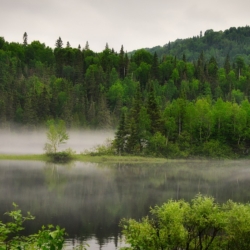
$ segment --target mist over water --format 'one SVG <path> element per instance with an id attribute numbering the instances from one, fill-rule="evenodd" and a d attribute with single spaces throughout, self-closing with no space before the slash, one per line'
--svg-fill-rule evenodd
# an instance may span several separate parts
<path id="1" fill-rule="evenodd" d="M 0 130 L 0 136 L 1 140 L 0 147 L 0 154 L 40 154 L 44 153 L 44 146 L 47 140 L 46 134 L 46 130 L 32 131 L 29 132 L 25 131 L 14 131 Z M 64 150 L 70 148 L 77 153 L 85 152 L 83 151 L 87 150 L 91 150 L 98 145 L 104 144 L 108 139 L 114 139 L 114 131 L 88 130 L 74 130 L 68 131 L 69 135 L 69 139 L 65 144 L 60 146 L 58 150 Z"/>
<path id="2" fill-rule="evenodd" d="M 198 160 L 178 161 L 169 161 L 165 163 L 138 163 L 134 164 L 124 163 L 105 163 L 72 162 L 68 164 L 57 164 L 40 161 L 28 161 L 0 160 L 0 215 L 12 209 L 12 202 L 16 203 L 25 214 L 28 210 L 36 217 L 35 221 L 28 222 L 25 233 L 29 234 L 37 232 L 42 225 L 53 224 L 65 228 L 67 233 L 67 249 L 71 249 L 82 241 L 86 242 L 91 246 L 86 249 L 93 250 L 101 249 L 106 250 L 117 250 L 122 242 L 121 229 L 118 224 L 122 218 L 133 218 L 137 220 L 148 214 L 150 208 L 172 199 L 183 199 L 189 202 L 198 193 L 215 197 L 216 201 L 220 203 L 230 199 L 236 202 L 250 202 L 250 177 L 249 160 L 202 161 Z"/>

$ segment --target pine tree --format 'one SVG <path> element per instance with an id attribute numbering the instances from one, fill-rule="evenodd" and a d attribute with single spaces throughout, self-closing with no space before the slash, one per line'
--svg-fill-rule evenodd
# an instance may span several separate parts
<path id="1" fill-rule="evenodd" d="M 155 51 L 153 58 L 153 61 L 151 69 L 151 74 L 153 79 L 158 79 L 159 75 L 158 61 L 158 57 Z"/>
<path id="2" fill-rule="evenodd" d="M 152 83 L 151 82 L 150 89 L 150 90 L 148 94 L 147 107 L 147 112 L 149 116 L 150 122 L 150 131 L 151 135 L 153 135 L 157 132 L 163 132 L 163 124 L 161 116 L 159 107 L 156 100 L 155 93 Z"/>
<path id="3" fill-rule="evenodd" d="M 34 93 L 32 97 L 32 95 L 27 93 L 26 97 L 25 98 L 24 110 L 23 117 L 24 124 L 29 125 L 34 125 L 38 122 L 37 121 L 36 104 L 34 98 Z"/>
<path id="4" fill-rule="evenodd" d="M 27 46 L 28 42 L 28 36 L 26 32 L 23 34 L 23 45 L 26 46 Z"/>
<path id="5" fill-rule="evenodd" d="M 124 112 L 123 112 L 119 123 L 117 131 L 115 135 L 115 137 L 114 144 L 117 151 L 119 155 L 123 154 L 125 152 L 126 144 L 126 138 L 127 134 L 126 127 L 125 115 Z"/>
<path id="6" fill-rule="evenodd" d="M 120 78 L 124 79 L 125 75 L 125 68 L 124 55 L 124 51 L 123 46 L 122 44 L 121 49 L 119 55 L 119 74 Z"/>
<path id="7" fill-rule="evenodd" d="M 126 152 L 132 154 L 136 154 L 140 152 L 141 151 L 140 149 L 142 148 L 140 144 L 140 138 L 138 132 L 138 128 L 137 124 L 134 119 L 135 118 L 131 118 L 129 124 L 129 128 L 128 132 L 129 134 L 126 145 Z"/>
<path id="8" fill-rule="evenodd" d="M 127 152 L 132 153 L 135 151 L 140 152 L 141 152 L 143 148 L 142 143 L 142 139 L 140 125 L 140 115 L 142 107 L 142 97 L 140 88 L 140 84 L 138 84 L 134 100 L 133 99 L 133 104 L 128 117 L 127 127 L 128 133 L 128 139 L 126 148 Z"/>
<path id="9" fill-rule="evenodd" d="M 60 36 L 56 41 L 55 45 L 57 49 L 58 48 L 60 49 L 63 48 L 63 42 Z"/>
<path id="10" fill-rule="evenodd" d="M 84 69 L 83 64 L 83 54 L 80 49 L 78 49 L 75 54 L 75 82 L 81 84 L 83 83 L 83 67 Z"/>
<path id="11" fill-rule="evenodd" d="M 50 116 L 50 99 L 49 94 L 45 86 L 44 86 L 42 91 L 40 95 L 38 97 L 38 101 L 37 110 L 38 118 L 40 122 L 46 122 L 48 117 Z"/>
<path id="12" fill-rule="evenodd" d="M 85 48 L 83 49 L 88 50 L 90 49 L 89 46 L 88 40 L 85 45 Z"/>
<path id="13" fill-rule="evenodd" d="M 68 40 L 66 46 L 67 48 L 71 48 L 71 46 Z"/>
<path id="14" fill-rule="evenodd" d="M 224 64 L 224 68 L 227 75 L 228 75 L 231 69 L 230 59 L 229 54 L 227 54 Z"/>

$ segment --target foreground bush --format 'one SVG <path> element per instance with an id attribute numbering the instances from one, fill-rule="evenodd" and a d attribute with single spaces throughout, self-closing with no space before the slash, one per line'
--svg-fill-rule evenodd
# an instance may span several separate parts
<path id="1" fill-rule="evenodd" d="M 221 205 L 215 202 L 213 198 L 200 195 L 198 195 L 189 203 L 182 200 L 178 201 L 171 200 L 161 206 L 156 206 L 150 210 L 150 216 L 145 217 L 139 222 L 133 219 L 122 219 L 121 224 L 126 242 L 131 246 L 126 249 L 163 250 L 174 250 L 179 249 L 184 250 L 197 250 L 195 249 L 211 250 L 250 249 L 250 204 L 240 204 L 229 201 Z"/>
<path id="2" fill-rule="evenodd" d="M 0 249 L 19 249 L 17 250 L 26 249 L 59 250 L 63 248 L 63 245 L 65 240 L 64 238 L 66 234 L 64 229 L 62 229 L 58 226 L 55 227 L 51 225 L 47 227 L 43 226 L 38 233 L 32 235 L 26 236 L 21 235 L 20 233 L 24 228 L 23 223 L 28 220 L 34 220 L 35 217 L 28 213 L 27 212 L 27 216 L 23 216 L 21 210 L 19 210 L 17 205 L 13 203 L 14 207 L 14 210 L 10 212 L 4 213 L 9 216 L 11 221 L 6 223 L 0 222 Z"/>

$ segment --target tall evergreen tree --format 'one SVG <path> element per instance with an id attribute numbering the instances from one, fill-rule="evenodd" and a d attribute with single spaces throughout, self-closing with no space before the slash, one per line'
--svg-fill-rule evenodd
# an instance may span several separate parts
<path id="1" fill-rule="evenodd" d="M 67 48 L 71 48 L 70 42 L 68 40 L 66 46 Z"/>
<path id="2" fill-rule="evenodd" d="M 119 74 L 120 78 L 124 79 L 125 75 L 125 68 L 124 55 L 125 53 L 124 52 L 123 45 L 122 45 L 120 50 L 119 57 Z"/>
<path id="3" fill-rule="evenodd" d="M 60 36 L 56 41 L 55 45 L 57 49 L 58 48 L 60 49 L 63 48 L 63 42 Z"/>
<path id="4" fill-rule="evenodd" d="M 85 50 L 89 50 L 90 49 L 88 41 L 87 40 L 84 48 Z"/>
<path id="5" fill-rule="evenodd" d="M 158 79 L 159 75 L 159 70 L 158 65 L 159 67 L 158 62 L 158 57 L 155 51 L 154 55 L 151 69 L 151 74 L 153 79 Z"/>
<path id="6" fill-rule="evenodd" d="M 154 88 L 152 83 L 151 82 L 150 89 L 148 94 L 147 107 L 147 112 L 149 116 L 150 122 L 150 132 L 153 136 L 156 132 L 160 132 L 163 133 L 163 122 L 161 116 L 160 110 L 156 100 Z"/>
<path id="7" fill-rule="evenodd" d="M 127 135 L 126 125 L 125 118 L 125 113 L 123 112 L 121 116 L 121 117 L 116 134 L 115 135 L 114 145 L 116 149 L 118 154 L 120 155 L 124 153 L 125 152 L 127 139 L 126 137 Z"/>
<path id="8" fill-rule="evenodd" d="M 28 36 L 26 32 L 23 34 L 23 45 L 26 46 L 28 45 Z"/>
<path id="9" fill-rule="evenodd" d="M 230 59 L 229 54 L 227 54 L 224 64 L 224 68 L 227 75 L 228 75 L 231 69 Z"/>

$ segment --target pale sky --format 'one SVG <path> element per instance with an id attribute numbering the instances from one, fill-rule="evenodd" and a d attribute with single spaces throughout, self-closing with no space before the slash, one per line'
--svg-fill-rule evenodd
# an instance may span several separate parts
<path id="1" fill-rule="evenodd" d="M 229 0 L 129 0 L 70 0 L 66 1 L 62 0 L 0 0 L 0 36 L 4 37 L 6 41 L 23 43 L 23 35 L 26 31 L 28 35 L 28 44 L 37 39 L 51 48 L 55 48 L 55 42 L 60 35 L 62 39 L 65 47 L 68 40 L 72 47 L 78 47 L 79 43 L 83 49 L 87 40 L 92 51 L 99 52 L 105 48 L 106 43 L 118 53 L 122 44 L 125 51 L 131 51 L 137 49 L 146 47 L 150 48 L 158 45 L 162 46 L 170 41 L 174 41 L 179 38 L 186 38 L 199 35 L 201 30 L 203 33 L 208 29 L 212 29 L 216 31 L 224 30 L 229 28 L 250 25 L 250 0 L 239 0 L 235 1 Z"/>

